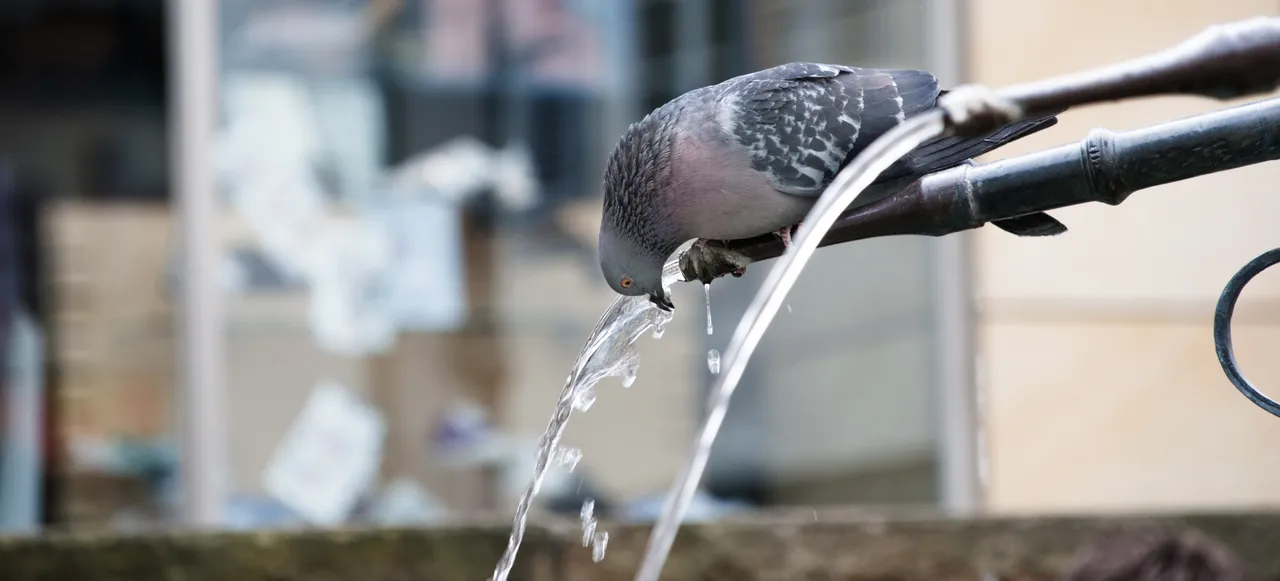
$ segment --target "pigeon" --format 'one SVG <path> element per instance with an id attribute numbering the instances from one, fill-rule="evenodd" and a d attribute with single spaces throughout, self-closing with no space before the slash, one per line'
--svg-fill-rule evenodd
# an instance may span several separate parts
<path id="1" fill-rule="evenodd" d="M 934 108 L 943 92 L 932 74 L 920 70 L 859 68 L 839 65 L 797 62 L 757 71 L 683 93 L 629 126 L 611 153 L 603 179 L 604 201 L 598 241 L 601 271 L 611 289 L 624 296 L 648 295 L 653 303 L 668 312 L 674 308 L 661 280 L 664 263 L 678 247 L 689 240 L 736 240 L 774 233 L 789 247 L 793 231 L 841 169 L 872 142 L 904 120 Z M 961 164 L 992 149 L 1055 124 L 1059 111 L 1029 118 L 977 137 L 943 137 L 924 143 L 881 174 L 873 186 L 893 183 L 905 185 L 919 177 Z M 1046 236 L 1064 233 L 1067 227 L 1046 214 L 1036 213 L 993 223 L 1019 236 Z"/>

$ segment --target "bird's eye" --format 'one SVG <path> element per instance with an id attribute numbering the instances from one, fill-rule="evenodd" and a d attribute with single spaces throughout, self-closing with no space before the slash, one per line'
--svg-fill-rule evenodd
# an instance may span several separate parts
<path id="1" fill-rule="evenodd" d="M 623 277 L 620 281 L 620 286 L 623 288 L 629 288 L 633 286 L 634 282 L 630 277 Z"/>

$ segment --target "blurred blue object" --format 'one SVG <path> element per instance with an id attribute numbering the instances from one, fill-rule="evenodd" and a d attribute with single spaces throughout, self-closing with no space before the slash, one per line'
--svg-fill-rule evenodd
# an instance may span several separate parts
<path id="1" fill-rule="evenodd" d="M 308 524 L 281 503 L 269 497 L 261 496 L 236 495 L 229 498 L 224 507 L 223 525 L 229 529 L 238 530 L 304 528 Z"/>
<path id="2" fill-rule="evenodd" d="M 746 502 L 720 499 L 700 489 L 695 494 L 684 519 L 685 522 L 704 522 L 751 511 L 752 506 Z M 667 495 L 663 493 L 644 497 L 618 507 L 616 520 L 646 523 L 655 521 L 660 514 Z"/>
<path id="3" fill-rule="evenodd" d="M 13 314 L 8 350 L 0 351 L 9 357 L 0 368 L 6 372 L 2 382 L 0 409 L 5 413 L 0 418 L 0 425 L 5 428 L 0 434 L 0 531 L 11 533 L 36 533 L 41 525 L 41 487 L 44 453 L 44 410 L 43 335 L 39 326 L 23 309 L 16 308 Z"/>
<path id="4" fill-rule="evenodd" d="M 431 444 L 442 461 L 447 465 L 455 467 L 472 466 L 502 462 L 509 452 L 509 447 L 502 435 L 491 423 L 484 409 L 478 405 L 468 401 L 460 401 L 441 414 L 435 423 L 431 436 Z"/>

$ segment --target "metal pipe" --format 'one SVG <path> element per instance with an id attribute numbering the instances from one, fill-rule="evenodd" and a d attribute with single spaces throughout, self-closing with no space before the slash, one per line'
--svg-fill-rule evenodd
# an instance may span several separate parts
<path id="1" fill-rule="evenodd" d="M 1090 202 L 1118 205 L 1136 191 L 1198 176 L 1280 159 L 1280 98 L 1273 98 L 1119 134 L 1099 128 L 1079 143 L 981 165 L 971 163 L 929 175 L 905 186 L 887 185 L 879 192 L 867 192 L 871 200 L 846 212 L 822 240 L 822 246 L 882 236 L 905 235 L 942 236 L 980 227 L 989 222 Z M 780 256 L 784 248 L 772 234 L 754 238 L 694 245 L 680 260 L 683 272 L 688 280 L 709 280 L 730 274 L 750 263 Z"/>
<path id="2" fill-rule="evenodd" d="M 214 180 L 213 145 L 217 114 L 218 36 L 218 0 L 169 0 L 170 38 L 172 197 L 177 207 L 182 275 L 178 307 L 181 351 L 177 376 L 178 423 L 182 448 L 180 467 L 183 496 L 182 524 L 199 529 L 221 525 L 221 510 L 224 498 L 224 451 L 227 442 L 224 401 L 224 322 L 221 291 L 218 281 L 220 254 L 219 218 Z"/>

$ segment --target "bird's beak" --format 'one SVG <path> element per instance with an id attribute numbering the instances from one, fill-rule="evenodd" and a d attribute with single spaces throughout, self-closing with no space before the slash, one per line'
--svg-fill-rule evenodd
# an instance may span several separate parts
<path id="1" fill-rule="evenodd" d="M 669 312 L 673 311 L 674 305 L 670 299 L 661 290 L 650 294 L 650 301 L 662 310 Z"/>

